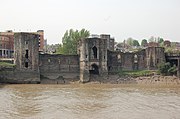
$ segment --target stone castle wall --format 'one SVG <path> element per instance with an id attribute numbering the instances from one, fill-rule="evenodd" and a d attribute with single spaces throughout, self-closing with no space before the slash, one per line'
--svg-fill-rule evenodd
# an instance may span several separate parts
<path id="1" fill-rule="evenodd" d="M 156 69 L 157 69 L 159 64 L 163 62 L 165 62 L 165 57 L 164 48 L 160 47 L 149 47 L 145 50 L 146 52 L 146 63 L 147 69 L 151 70 Z"/>
<path id="2" fill-rule="evenodd" d="M 110 73 L 113 72 L 118 72 L 120 70 L 134 70 L 157 69 L 158 65 L 159 64 L 166 61 L 165 60 L 164 48 L 158 47 L 150 47 L 148 48 L 140 51 L 132 52 L 133 53 L 128 52 L 124 53 L 119 51 L 108 51 L 108 70 Z"/>
<path id="3" fill-rule="evenodd" d="M 108 47 L 107 43 L 107 39 L 95 38 L 89 38 L 80 40 L 78 51 L 79 51 L 79 55 L 71 55 L 49 54 L 39 54 L 39 35 L 35 34 L 25 33 L 15 33 L 15 39 L 14 43 L 15 47 L 15 57 L 14 61 L 17 67 L 10 69 L 12 70 L 6 69 L 1 71 L 1 78 L 0 76 L 1 81 L 13 82 L 32 83 L 64 83 L 70 80 L 81 80 L 81 82 L 86 82 L 90 81 L 92 76 L 98 76 L 98 78 L 106 79 L 108 74 L 112 73 L 116 73 L 121 70 L 138 70 L 153 69 L 157 69 L 158 64 L 165 61 L 164 49 L 160 47 L 149 47 L 146 49 L 140 51 L 132 52 L 108 51 L 107 47 Z"/>
<path id="4" fill-rule="evenodd" d="M 7 81 L 10 80 L 11 82 L 24 83 L 40 83 L 39 65 L 39 35 L 30 33 L 25 33 L 21 32 L 19 33 L 15 33 L 14 36 L 14 50 L 15 48 L 14 57 L 14 62 L 16 66 L 15 67 L 12 72 L 11 70 L 6 77 Z M 6 74 L 6 72 L 3 73 Z"/>
<path id="5" fill-rule="evenodd" d="M 29 84 L 36 83 L 34 84 L 40 83 L 40 77 L 39 72 L 29 71 L 23 72 L 25 71 L 18 71 L 17 72 L 16 67 L 0 67 L 0 83 L 7 83 L 18 84 L 22 84 L 20 83 L 24 84 L 29 83 Z"/>
<path id="6" fill-rule="evenodd" d="M 107 39 L 97 38 L 87 38 L 85 39 L 81 39 L 79 43 L 80 62 L 80 79 L 82 82 L 86 82 L 90 81 L 90 75 L 96 75 L 103 76 L 107 74 L 108 73 L 107 70 Z"/>
<path id="7" fill-rule="evenodd" d="M 79 56 L 77 55 L 63 55 L 57 54 L 53 55 L 47 54 L 40 54 L 40 71 L 41 73 L 46 72 L 53 72 L 64 73 L 68 73 L 79 72 Z"/>
<path id="8" fill-rule="evenodd" d="M 16 65 L 16 70 L 23 71 L 35 71 L 39 72 L 39 47 L 38 42 L 39 44 L 39 35 L 28 33 L 15 33 L 14 36 L 14 40 L 15 38 L 14 42 L 15 50 L 14 55 L 15 59 L 14 57 L 14 62 Z M 28 65 L 26 68 L 25 64 L 27 61 Z"/>
<path id="9" fill-rule="evenodd" d="M 39 66 L 40 70 L 41 80 L 57 80 L 58 83 L 58 80 L 73 79 L 77 79 L 79 76 L 79 56 L 77 55 L 64 55 L 56 54 L 52 55 L 48 54 L 40 54 L 40 61 Z"/>

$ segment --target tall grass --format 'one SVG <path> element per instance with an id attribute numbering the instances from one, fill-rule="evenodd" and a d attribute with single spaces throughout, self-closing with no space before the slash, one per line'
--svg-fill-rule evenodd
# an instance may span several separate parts
<path id="1" fill-rule="evenodd" d="M 3 67 L 1 66 L 6 67 L 14 67 L 16 65 L 14 64 L 13 64 L 5 62 L 0 62 L 0 67 Z"/>

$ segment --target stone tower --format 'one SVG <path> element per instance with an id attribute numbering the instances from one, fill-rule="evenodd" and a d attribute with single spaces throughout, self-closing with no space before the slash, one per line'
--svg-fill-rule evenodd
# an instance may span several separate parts
<path id="1" fill-rule="evenodd" d="M 108 72 L 107 67 L 107 39 L 97 38 L 88 38 L 84 39 L 81 39 L 79 43 L 79 47 L 78 51 L 80 56 L 80 78 L 81 82 L 88 82 L 90 79 L 90 75 L 94 75 L 103 76 L 107 75 Z"/>
<path id="2" fill-rule="evenodd" d="M 16 65 L 16 69 L 17 75 L 20 75 L 23 81 L 25 79 L 29 81 L 40 81 L 39 75 L 40 77 L 39 70 L 39 35 L 31 33 L 24 33 L 20 32 L 22 33 L 15 33 L 14 36 L 14 51 L 15 49 L 14 56 L 14 62 Z"/>
<path id="3" fill-rule="evenodd" d="M 164 48 L 160 47 L 149 47 L 145 50 L 146 52 L 146 65 L 148 70 L 150 70 L 157 69 L 158 65 L 159 64 L 163 62 L 165 62 L 165 57 Z"/>
<path id="4" fill-rule="evenodd" d="M 107 39 L 107 49 L 110 51 L 114 51 L 114 40 L 116 39 L 112 38 L 111 37 L 111 36 L 106 34 L 102 34 L 101 33 L 100 38 L 105 39 Z"/>

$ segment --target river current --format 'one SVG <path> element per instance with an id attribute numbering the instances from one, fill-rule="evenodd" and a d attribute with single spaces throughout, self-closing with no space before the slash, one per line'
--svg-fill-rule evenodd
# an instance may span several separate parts
<path id="1" fill-rule="evenodd" d="M 180 119 L 180 87 L 163 87 L 159 88 L 155 87 L 142 87 L 130 85 L 124 85 L 102 84 L 96 84 L 60 85 L 42 85 L 38 84 L 36 85 L 0 85 L 0 119 Z"/>

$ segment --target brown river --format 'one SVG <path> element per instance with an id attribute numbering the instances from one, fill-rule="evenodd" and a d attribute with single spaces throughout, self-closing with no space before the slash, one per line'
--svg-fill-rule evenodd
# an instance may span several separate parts
<path id="1" fill-rule="evenodd" d="M 180 87 L 163 87 L 159 88 L 155 87 L 145 87 L 129 85 L 97 84 L 82 84 L 74 85 L 76 84 L 64 85 L 42 85 L 39 84 L 35 85 L 0 85 L 0 119 L 180 119 Z"/>

